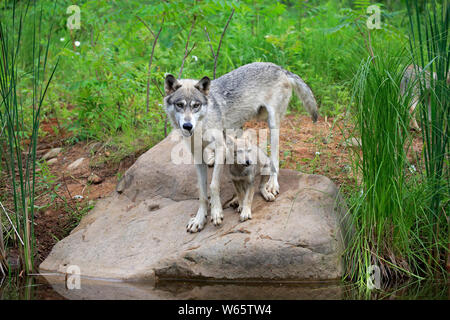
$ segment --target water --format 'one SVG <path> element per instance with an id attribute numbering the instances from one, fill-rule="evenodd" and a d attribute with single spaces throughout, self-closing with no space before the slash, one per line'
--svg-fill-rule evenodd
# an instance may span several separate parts
<path id="1" fill-rule="evenodd" d="M 247 283 L 167 281 L 158 284 L 138 282 L 116 282 L 86 279 L 81 279 L 81 289 L 67 289 L 64 277 L 52 275 L 42 276 L 37 276 L 4 278 L 1 282 L 0 289 L 0 300 L 26 300 L 101 299 L 217 299 L 226 300 L 230 299 L 249 300 L 301 300 L 305 299 L 318 300 L 331 299 L 335 300 L 348 299 L 411 299 L 448 300 L 449 294 L 449 286 L 447 282 L 418 281 L 392 286 L 383 290 L 374 290 L 369 293 L 361 292 L 354 285 L 338 281 L 324 282 L 272 283 Z"/>

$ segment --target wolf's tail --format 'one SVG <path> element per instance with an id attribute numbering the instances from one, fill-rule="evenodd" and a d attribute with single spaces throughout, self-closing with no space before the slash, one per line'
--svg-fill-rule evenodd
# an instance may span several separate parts
<path id="1" fill-rule="evenodd" d="M 291 72 L 284 70 L 290 82 L 293 87 L 296 94 L 302 100 L 303 104 L 306 109 L 310 114 L 312 118 L 313 122 L 316 122 L 318 118 L 318 109 L 316 100 L 312 91 L 308 85 L 297 75 Z"/>

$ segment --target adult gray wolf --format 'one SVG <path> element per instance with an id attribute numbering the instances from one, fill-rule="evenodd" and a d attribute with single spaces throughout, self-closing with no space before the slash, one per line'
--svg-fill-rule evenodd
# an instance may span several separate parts
<path id="1" fill-rule="evenodd" d="M 214 165 L 210 187 L 211 195 L 211 220 L 214 225 L 220 225 L 223 219 L 222 206 L 220 200 L 220 179 L 224 156 L 224 148 L 223 134 L 226 129 L 241 129 L 245 122 L 256 118 L 267 120 L 270 131 L 271 160 L 273 164 L 273 169 L 265 189 L 275 197 L 279 192 L 278 176 L 279 164 L 278 158 L 279 152 L 279 132 L 280 124 L 294 90 L 302 101 L 305 108 L 311 114 L 313 122 L 317 120 L 318 112 L 316 100 L 310 88 L 299 76 L 288 71 L 277 65 L 270 63 L 257 62 L 242 66 L 212 81 L 206 76 L 200 80 L 184 79 L 178 80 L 172 75 L 167 75 L 165 79 L 165 94 L 164 103 L 168 117 L 173 127 L 179 130 L 184 137 L 191 137 L 191 152 L 196 143 L 192 141 L 200 132 L 202 149 L 215 142 Z M 205 226 L 208 206 L 207 187 L 207 165 L 203 160 L 200 164 L 196 164 L 199 190 L 199 208 L 195 217 L 190 220 L 187 226 L 187 232 L 198 232 Z M 211 130 L 221 131 L 222 136 L 216 134 L 212 137 L 206 132 Z"/>
<path id="2" fill-rule="evenodd" d="M 252 141 L 250 134 L 245 134 L 249 131 L 246 131 L 241 138 L 234 139 L 234 137 L 227 137 L 227 152 L 230 153 L 233 159 L 233 163 L 228 165 L 231 178 L 237 195 L 227 204 L 236 208 L 236 211 L 240 213 L 240 220 L 245 221 L 252 218 L 251 208 L 254 196 L 256 179 L 261 176 L 259 187 L 262 197 L 268 201 L 275 201 L 275 196 L 267 191 L 266 187 L 272 168 L 272 163 L 266 153 L 260 148 L 255 145 L 255 141 Z"/>
<path id="3" fill-rule="evenodd" d="M 432 78 L 430 72 L 416 65 L 412 64 L 407 66 L 403 74 L 400 85 L 400 93 L 403 97 L 407 94 L 411 94 L 411 104 L 409 112 L 411 116 L 409 127 L 417 131 L 420 131 L 420 128 L 417 122 L 414 114 L 417 105 L 421 99 L 424 99 L 424 103 L 428 104 L 428 113 L 429 121 L 431 121 L 431 106 L 430 95 L 432 94 L 431 89 L 431 79 L 437 82 L 437 76 L 434 71 Z M 447 85 L 450 85 L 450 72 L 447 77 Z M 421 86 L 420 81 L 422 81 L 422 92 L 421 91 Z"/>
<path id="4" fill-rule="evenodd" d="M 400 92 L 402 96 L 405 96 L 409 91 L 412 96 L 410 109 L 409 111 L 411 118 L 409 126 L 416 131 L 420 131 L 420 128 L 416 120 L 414 112 L 419 101 L 421 96 L 419 78 L 422 75 L 424 83 L 424 88 L 429 91 L 430 87 L 430 73 L 424 70 L 418 66 L 411 64 L 405 69 L 400 85 Z M 434 73 L 434 79 L 436 76 Z M 431 113 L 431 110 L 428 112 Z"/>

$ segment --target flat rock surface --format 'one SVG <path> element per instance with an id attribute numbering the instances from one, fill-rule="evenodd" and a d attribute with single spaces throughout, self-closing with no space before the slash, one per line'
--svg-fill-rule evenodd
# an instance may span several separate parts
<path id="1" fill-rule="evenodd" d="M 255 195 L 252 209 L 253 219 L 243 222 L 239 222 L 239 215 L 230 208 L 224 210 L 224 223 L 218 228 L 209 222 L 201 232 L 192 234 L 186 232 L 186 224 L 197 211 L 198 203 L 197 181 L 194 165 L 172 163 L 171 154 L 177 138 L 175 132 L 141 156 L 127 172 L 117 186 L 117 192 L 98 202 L 96 206 L 66 238 L 57 243 L 48 257 L 40 266 L 40 270 L 65 273 L 69 265 L 79 266 L 82 276 L 111 279 L 132 280 L 195 279 L 238 280 L 326 280 L 339 278 L 342 274 L 341 258 L 343 247 L 340 224 L 344 211 L 339 201 L 338 190 L 333 182 L 324 176 L 310 175 L 290 170 L 281 170 L 279 179 L 281 192 L 275 202 L 266 203 L 259 193 Z M 225 169 L 221 188 L 222 204 L 233 196 L 233 188 Z"/>

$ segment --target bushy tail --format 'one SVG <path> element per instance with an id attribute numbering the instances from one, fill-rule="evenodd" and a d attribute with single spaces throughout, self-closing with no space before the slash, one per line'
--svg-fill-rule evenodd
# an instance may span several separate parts
<path id="1" fill-rule="evenodd" d="M 308 85 L 297 75 L 289 71 L 285 70 L 287 76 L 294 89 L 294 90 L 298 97 L 302 100 L 303 104 L 306 109 L 310 114 L 312 118 L 313 122 L 316 122 L 318 118 L 318 109 L 316 100 L 312 91 Z"/>

